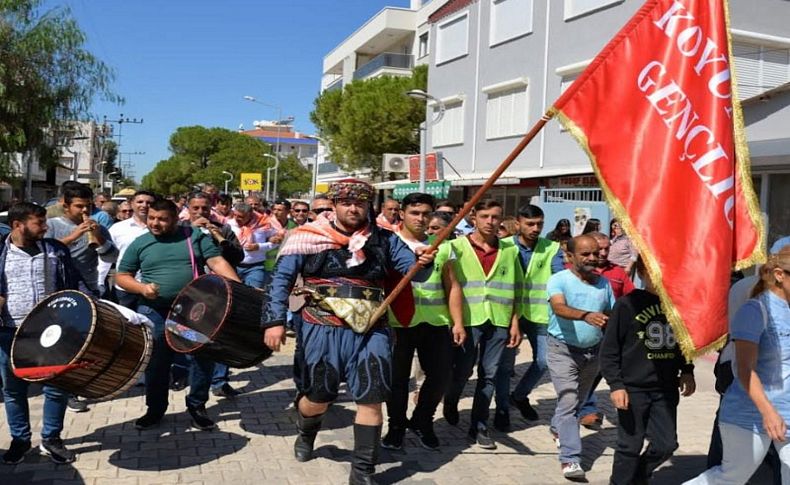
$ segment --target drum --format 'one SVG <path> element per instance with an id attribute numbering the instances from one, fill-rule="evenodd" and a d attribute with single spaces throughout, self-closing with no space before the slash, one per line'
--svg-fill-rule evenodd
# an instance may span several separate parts
<path id="1" fill-rule="evenodd" d="M 233 367 L 242 368 L 254 366 L 270 356 L 272 352 L 263 342 L 263 335 L 260 324 L 263 296 L 264 292 L 212 274 L 202 276 L 194 280 L 180 292 L 172 304 L 166 323 L 166 339 L 169 346 L 176 352 L 193 354 Z"/>
<path id="2" fill-rule="evenodd" d="M 81 396 L 94 399 L 109 399 L 122 393 L 137 381 L 148 364 L 153 344 L 150 330 L 144 325 L 131 325 L 110 303 L 94 300 L 82 292 L 70 290 L 54 293 L 36 305 L 18 328 L 11 348 L 11 363 L 15 375 L 30 382 L 43 382 Z"/>

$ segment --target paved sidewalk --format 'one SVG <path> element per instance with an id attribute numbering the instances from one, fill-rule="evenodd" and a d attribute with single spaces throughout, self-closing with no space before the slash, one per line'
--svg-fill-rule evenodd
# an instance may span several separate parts
<path id="1" fill-rule="evenodd" d="M 212 432 L 191 431 L 184 404 L 185 391 L 172 392 L 169 412 L 160 428 L 142 432 L 133 428 L 133 421 L 145 412 L 141 388 L 137 387 L 122 398 L 92 405 L 89 413 L 67 413 L 63 438 L 68 446 L 80 453 L 75 464 L 58 466 L 34 452 L 23 463 L 13 467 L 0 464 L 0 484 L 31 483 L 141 485 L 184 483 L 283 484 L 347 484 L 352 436 L 353 404 L 342 398 L 331 410 L 317 441 L 317 459 L 300 465 L 291 457 L 294 432 L 293 411 L 287 409 L 294 393 L 290 363 L 293 348 L 289 346 L 285 352 L 270 359 L 260 368 L 235 371 L 232 384 L 246 392 L 234 400 L 211 397 L 208 413 L 218 418 L 219 430 Z M 568 483 L 561 475 L 556 450 L 547 428 L 554 404 L 553 388 L 546 379 L 533 395 L 543 419 L 536 423 L 525 423 L 514 409 L 511 413 L 513 430 L 508 436 L 493 432 L 499 448 L 490 452 L 466 444 L 473 380 L 461 403 L 461 421 L 458 427 L 449 426 L 440 416 L 435 429 L 443 444 L 440 453 L 421 449 L 411 434 L 402 453 L 383 450 L 379 478 L 384 483 L 426 484 L 535 484 Z M 697 366 L 698 393 L 681 401 L 679 412 L 679 448 L 672 460 L 659 469 L 653 483 L 677 484 L 703 470 L 710 432 L 718 397 L 713 389 L 711 361 L 701 360 Z M 598 395 L 607 419 L 601 431 L 583 431 L 584 461 L 589 483 L 607 484 L 616 434 L 615 415 L 603 383 Z M 35 446 L 39 439 L 43 398 L 39 395 L 30 400 Z M 8 448 L 10 440 L 4 416 L 0 420 L 0 451 Z M 527 368 L 528 345 L 524 344 L 516 368 L 519 375 Z"/>

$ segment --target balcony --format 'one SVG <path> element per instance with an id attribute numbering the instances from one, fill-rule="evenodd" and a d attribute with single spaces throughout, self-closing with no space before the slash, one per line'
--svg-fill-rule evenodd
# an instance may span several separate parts
<path id="1" fill-rule="evenodd" d="M 353 80 L 358 80 L 373 77 L 377 74 L 404 75 L 409 75 L 414 64 L 413 55 L 408 54 L 386 53 L 382 53 L 375 57 L 370 61 L 357 69 L 353 75 Z"/>
<path id="2" fill-rule="evenodd" d="M 343 86 L 343 80 L 342 76 L 341 76 L 329 84 L 327 86 L 324 90 L 325 91 L 342 90 Z"/>

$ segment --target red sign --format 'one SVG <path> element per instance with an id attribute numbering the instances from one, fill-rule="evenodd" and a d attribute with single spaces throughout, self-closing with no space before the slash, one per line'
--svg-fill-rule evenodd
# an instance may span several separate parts
<path id="1" fill-rule="evenodd" d="M 433 152 L 426 155 L 426 181 L 436 181 L 442 179 L 443 176 L 441 152 Z M 420 178 L 420 155 L 413 155 L 409 157 L 409 178 L 411 182 L 418 182 Z"/>
<path id="2" fill-rule="evenodd" d="M 588 154 L 607 200 L 643 256 L 662 303 L 662 307 L 686 356 L 691 358 L 721 344 L 727 331 L 727 298 L 731 269 L 747 267 L 765 259 L 762 222 L 751 182 L 742 113 L 732 78 L 725 0 L 649 0 L 554 104 L 552 110 Z"/>

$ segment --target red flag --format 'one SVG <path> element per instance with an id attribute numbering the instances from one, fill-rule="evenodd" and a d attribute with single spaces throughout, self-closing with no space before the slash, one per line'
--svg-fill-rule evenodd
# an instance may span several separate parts
<path id="1" fill-rule="evenodd" d="M 648 0 L 554 105 L 550 113 L 555 114 L 586 151 L 609 204 L 641 252 L 684 354 L 690 359 L 720 345 L 727 330 L 727 297 L 731 269 L 747 267 L 765 260 L 762 220 L 752 184 L 741 109 L 737 98 L 731 61 L 727 6 L 725 0 Z"/>

